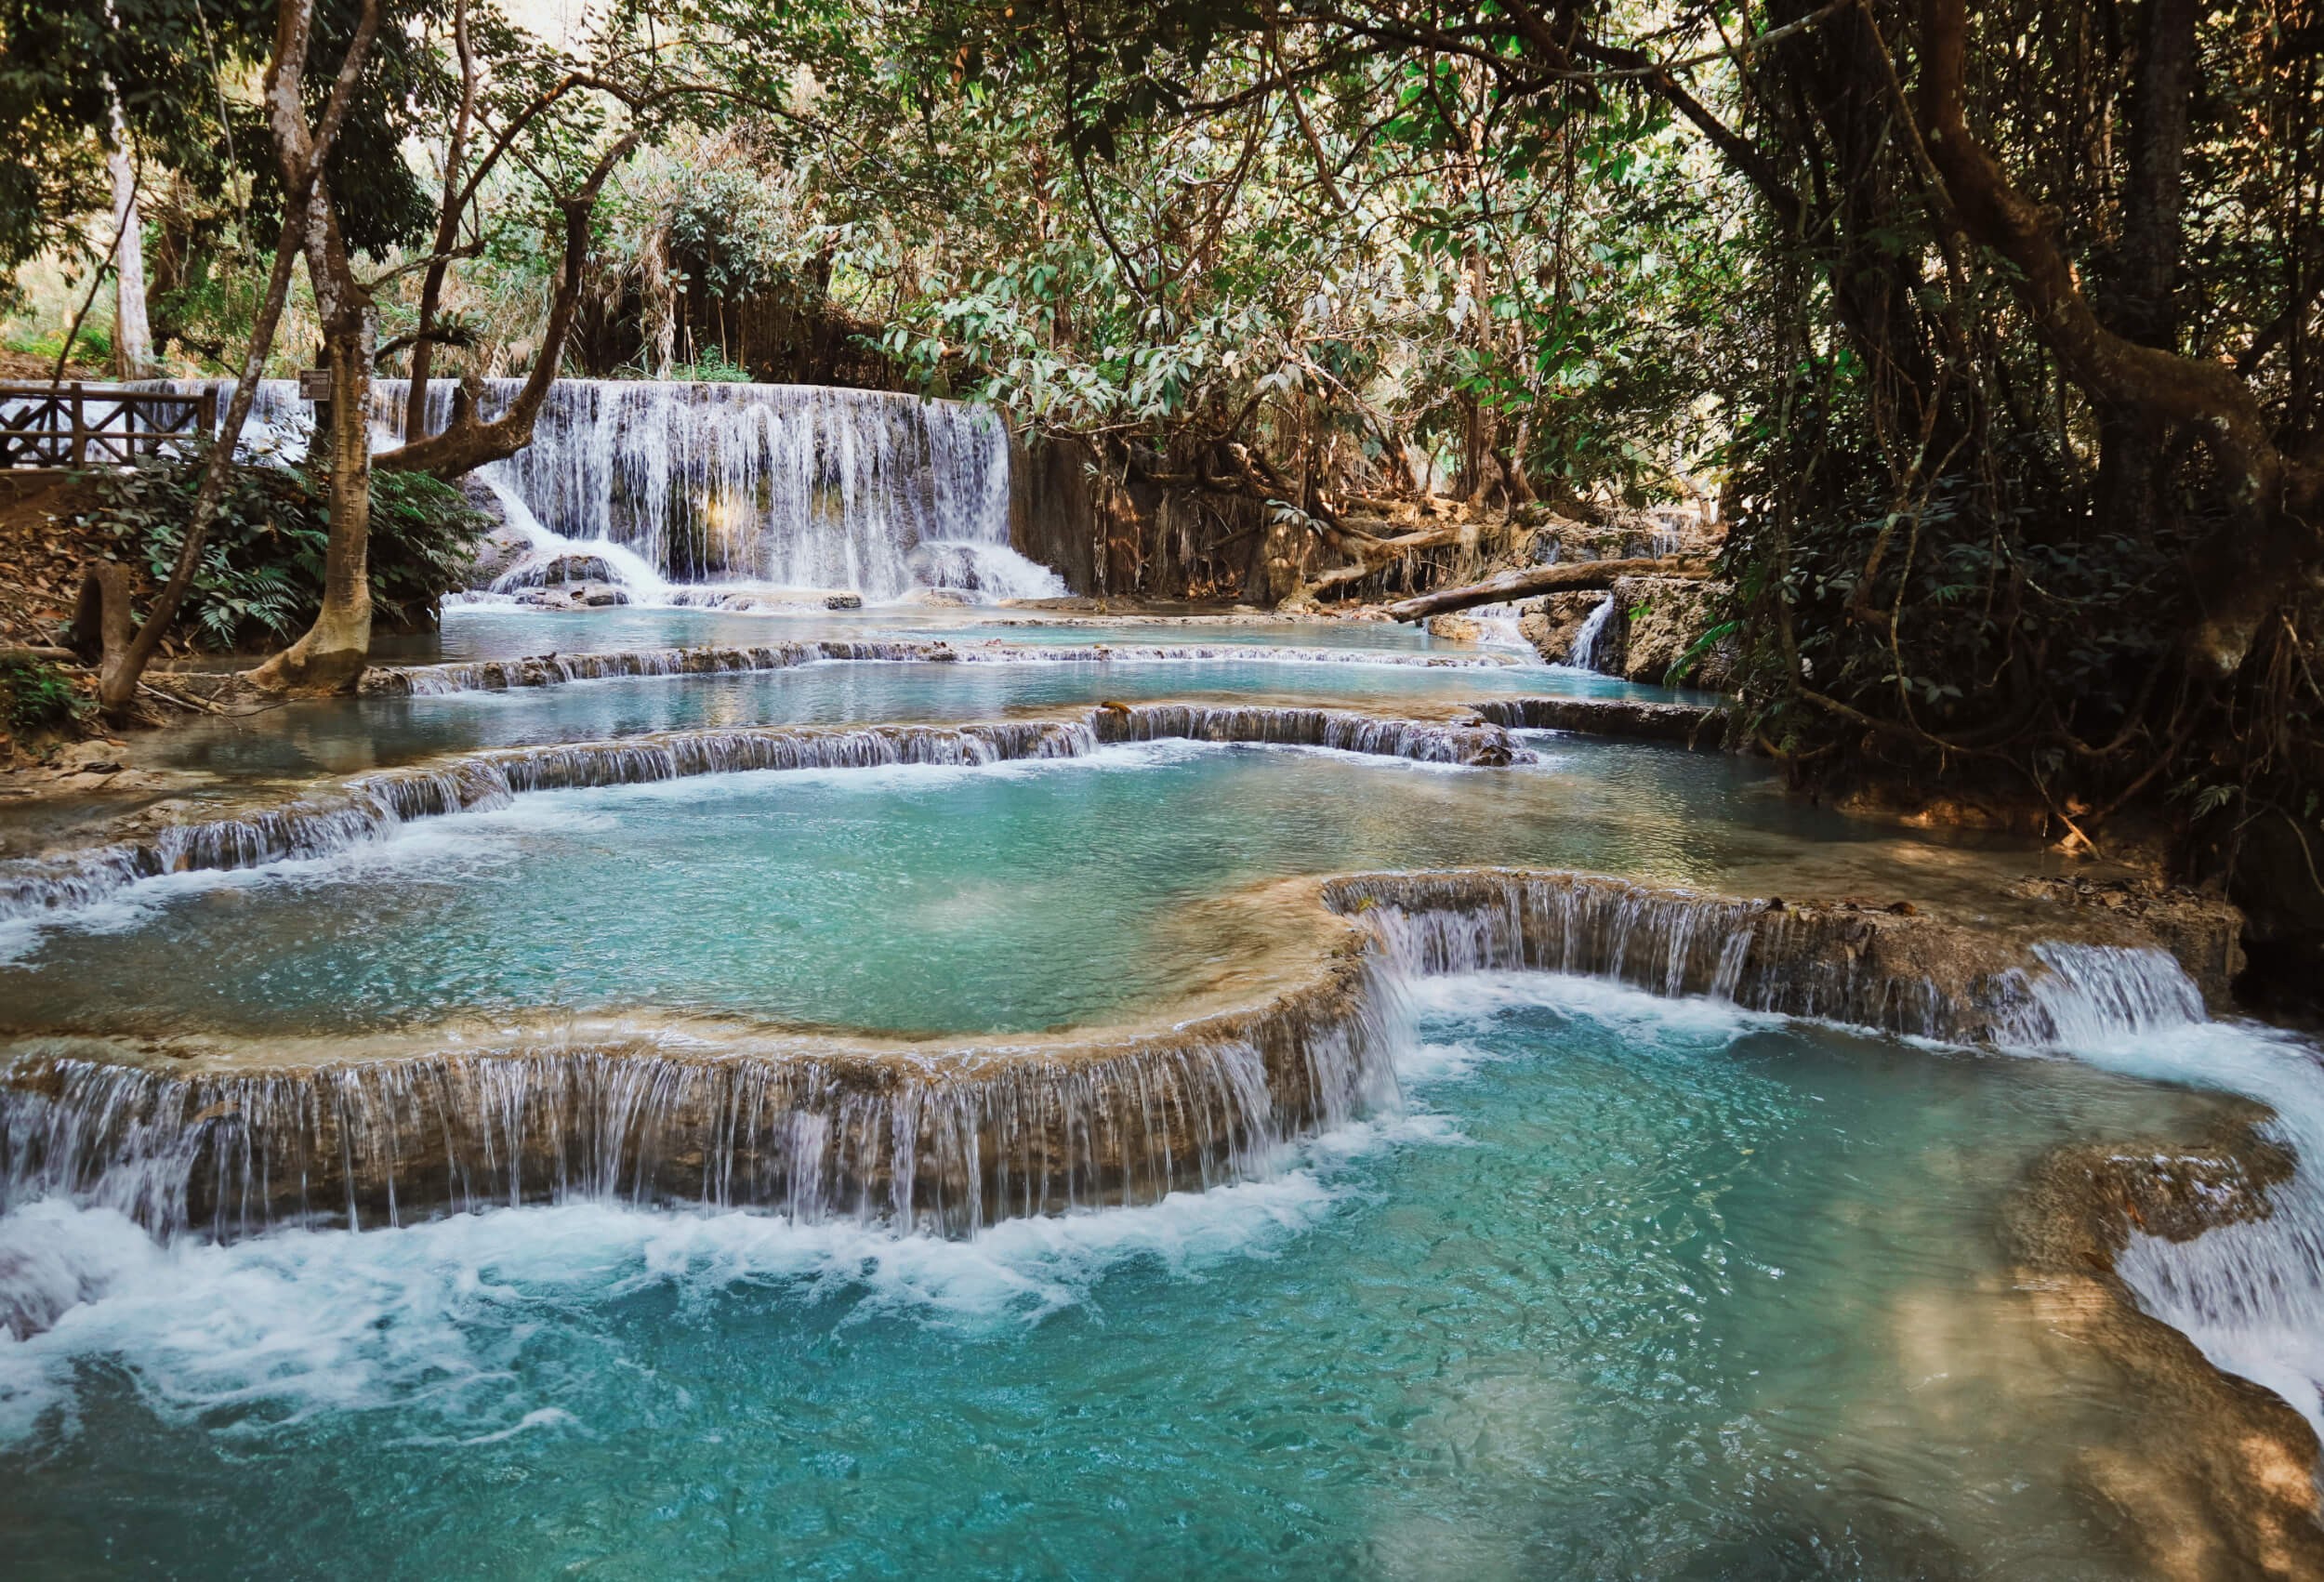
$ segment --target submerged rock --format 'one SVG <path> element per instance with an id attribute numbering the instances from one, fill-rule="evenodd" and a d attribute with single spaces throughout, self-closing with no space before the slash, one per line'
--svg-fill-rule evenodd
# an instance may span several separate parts
<path id="1" fill-rule="evenodd" d="M 1431 617 L 1424 624 L 1429 634 L 1444 640 L 1475 642 L 1484 640 L 1488 634 L 1483 622 L 1459 613 Z"/>

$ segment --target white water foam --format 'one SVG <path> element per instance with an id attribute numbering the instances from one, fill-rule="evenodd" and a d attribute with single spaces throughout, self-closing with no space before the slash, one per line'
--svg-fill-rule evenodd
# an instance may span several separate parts
<path id="1" fill-rule="evenodd" d="M 1570 667 L 1594 672 L 1600 668 L 1600 651 L 1605 631 L 1616 610 L 1614 595 L 1608 594 L 1591 612 L 1575 636 L 1564 664 Z"/>
<path id="2" fill-rule="evenodd" d="M 2273 1190 L 2267 1218 L 2223 1225 L 2185 1243 L 2134 1233 L 2116 1267 L 2148 1312 L 2188 1336 L 2215 1365 L 2275 1391 L 2324 1435 L 2324 1063 L 2310 1042 L 2278 1030 L 2242 1023 L 2209 1023 L 2084 1039 L 2073 1048 L 2078 1056 L 2107 1069 L 2151 1080 L 2232 1092 L 2268 1104 L 2277 1117 L 2264 1128 L 2294 1152 L 2293 1178 Z"/>
<path id="3" fill-rule="evenodd" d="M 742 1212 L 673 1214 L 597 1203 L 503 1210 L 366 1233 L 286 1231 L 228 1245 L 186 1240 L 164 1246 L 116 1211 L 42 1200 L 0 1217 L 0 1291 L 30 1334 L 0 1334 L 0 1444 L 20 1441 L 49 1422 L 70 1430 L 76 1370 L 100 1358 L 127 1372 L 146 1405 L 165 1420 L 251 1433 L 321 1413 L 401 1408 L 422 1418 L 421 1430 L 469 1441 L 556 1424 L 555 1410 L 519 1372 L 543 1327 L 593 1332 L 602 1305 L 644 1289 L 667 1286 L 697 1302 L 741 1286 L 772 1287 L 798 1303 L 841 1303 L 848 1322 L 891 1314 L 969 1337 L 1020 1329 L 1085 1302 L 1109 1272 L 1139 1263 L 1187 1279 L 1233 1259 L 1269 1257 L 1331 1213 L 1348 1192 L 1337 1167 L 1390 1140 L 1424 1140 L 1432 1128 L 1354 1126 L 1301 1149 L 1303 1159 L 1268 1180 L 1175 1194 L 1148 1206 L 1006 1221 L 957 1241 Z"/>

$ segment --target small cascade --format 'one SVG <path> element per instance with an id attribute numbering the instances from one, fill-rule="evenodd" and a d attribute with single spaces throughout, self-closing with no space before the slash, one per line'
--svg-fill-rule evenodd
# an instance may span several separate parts
<path id="1" fill-rule="evenodd" d="M 238 1237 L 293 1223 L 363 1229 L 495 1206 L 582 1200 L 775 1210 L 806 1221 L 846 1220 L 955 1236 L 1001 1219 L 1131 1203 L 1266 1174 L 1284 1143 L 1397 1101 L 1390 1052 L 1394 996 L 1375 991 L 1369 963 L 1343 955 L 1315 982 L 1261 1008 L 1120 1045 L 972 1049 L 923 1057 L 870 1050 L 702 1051 L 651 1043 L 541 1045 L 294 1069 L 190 1074 L 60 1056 L 20 1059 L 0 1117 L 0 1209 L 51 1193 L 117 1208 L 159 1233 Z"/>
<path id="2" fill-rule="evenodd" d="M 1670 742 L 1704 750 L 1718 750 L 1726 744 L 1728 715 L 1714 705 L 1622 699 L 1536 696 L 1482 700 L 1467 705 L 1483 718 L 1512 730 L 1549 730 Z"/>
<path id="3" fill-rule="evenodd" d="M 1466 767 L 1499 767 L 1537 761 L 1536 755 L 1516 743 L 1503 728 L 1486 722 L 1455 725 L 1371 717 L 1324 709 L 1164 705 L 1135 706 L 1110 705 L 1092 715 L 1092 726 L 1102 742 L 1139 742 L 1177 739 L 1229 744 L 1309 746 Z"/>
<path id="4" fill-rule="evenodd" d="M 1756 1009 L 1959 1043 L 2058 1048 L 2101 1027 L 2122 1032 L 2203 1019 L 2202 998 L 2173 957 L 2158 949 L 2049 942 L 2033 947 L 2030 967 L 2023 950 L 1984 929 L 1849 906 L 1794 906 L 1661 889 L 1577 874 L 1480 871 L 1449 874 L 1358 876 L 1327 882 L 1327 904 L 1366 924 L 1401 969 L 1424 976 L 1480 970 L 1541 970 L 1610 979 L 1664 995 L 1705 995 Z"/>
<path id="5" fill-rule="evenodd" d="M 246 869 L 279 862 L 322 858 L 386 837 L 412 820 L 502 806 L 512 795 L 663 782 L 710 774 L 769 771 L 854 769 L 905 765 L 960 766 L 1088 757 L 1099 745 L 1170 740 L 1323 747 L 1435 763 L 1486 768 L 1535 760 L 1499 726 L 1441 724 L 1308 709 L 1101 706 L 1083 721 L 1012 720 L 947 726 L 885 725 L 839 730 L 778 726 L 676 731 L 617 740 L 495 749 L 429 765 L 356 777 L 336 790 L 231 818 L 171 824 L 139 838 L 49 857 L 0 863 L 0 923 L 88 907 L 139 881 L 172 873 Z M 734 657 L 738 668 L 780 666 L 819 659 L 891 660 L 913 645 L 827 642 L 752 650 L 669 652 Z M 586 673 L 592 655 L 556 661 Z M 467 668 L 481 683 L 499 662 Z"/>
<path id="6" fill-rule="evenodd" d="M 2113 1267 L 2146 1312 L 2191 1338 L 2213 1364 L 2276 1391 L 2324 1436 L 2324 1061 L 2307 1040 L 2251 1024 L 2208 1022 L 2198 989 L 2170 956 L 2159 950 L 2052 943 L 2036 947 L 2044 970 L 2031 979 L 2031 1013 L 2014 1039 L 2064 1048 L 2088 1062 L 2141 1078 L 2238 1094 L 2268 1107 L 2259 1133 L 2288 1149 L 2291 1177 L 2254 1193 L 2235 1152 L 2131 1152 L 2107 1162 L 2143 1180 L 2174 1179 L 2196 1221 L 2217 1220 L 2195 1235 L 2134 1219 Z"/>
<path id="7" fill-rule="evenodd" d="M 1604 635 L 1616 610 L 1616 599 L 1609 593 L 1594 609 L 1576 634 L 1565 663 L 1573 667 L 1595 671 L 1600 669 L 1601 648 Z"/>
<path id="8" fill-rule="evenodd" d="M 2202 994 L 2175 958 L 2161 949 L 2049 942 L 2035 946 L 2035 954 L 2047 970 L 2033 977 L 2029 987 L 2033 1013 L 2017 1042 L 2051 1047 L 2083 1048 L 2120 1035 L 2141 1035 L 2160 1030 L 2188 1026 L 2207 1021 Z"/>
<path id="9" fill-rule="evenodd" d="M 606 580 L 620 585 L 634 603 L 665 604 L 674 601 L 676 592 L 653 563 L 630 547 L 603 538 L 580 540 L 554 532 L 544 525 L 497 467 L 484 468 L 479 476 L 501 509 L 504 522 L 524 538 L 530 548 L 524 559 L 494 580 L 491 592 L 509 595 L 522 588 L 542 586 L 547 569 L 560 561 L 584 558 L 602 562 Z"/>
<path id="10" fill-rule="evenodd" d="M 1432 667 L 1494 668 L 1507 662 L 1475 656 L 1446 657 L 1421 653 L 1373 653 L 1361 651 L 1290 649 L 1261 645 L 1002 645 L 995 642 L 962 648 L 940 640 L 830 640 L 723 647 L 713 646 L 548 655 L 413 666 L 375 666 L 364 673 L 360 688 L 366 694 L 426 696 L 547 686 L 588 679 L 746 673 L 789 668 L 816 662 L 1026 664 L 1105 664 L 1212 663 L 1278 664 L 1354 663 Z"/>
<path id="11" fill-rule="evenodd" d="M 527 571 L 572 555 L 601 559 L 634 603 L 720 605 L 764 589 L 844 590 L 882 601 L 931 587 L 984 600 L 1063 596 L 1063 582 L 1010 547 L 1010 447 L 1005 425 L 988 408 L 887 392 L 821 387 L 560 378 L 548 391 L 529 447 L 477 472 L 533 551 L 495 591 L 522 588 Z M 255 455 L 303 456 L 312 420 L 294 380 L 265 380 L 256 397 L 244 447 Z M 374 448 L 400 444 L 409 382 L 383 378 L 373 383 Z M 481 415 L 489 421 L 514 398 L 522 380 L 485 380 Z M 456 385 L 444 379 L 429 389 L 430 431 L 448 424 Z M 164 381 L 172 389 L 200 389 L 204 381 Z"/>
<path id="12" fill-rule="evenodd" d="M 753 771 L 976 764 L 1085 756 L 1098 745 L 1090 728 L 1077 723 L 1007 721 L 954 727 L 883 726 L 832 732 L 774 727 L 674 732 L 614 741 L 493 750 L 427 767 L 384 771 L 350 780 L 331 797 L 311 797 L 232 818 L 170 824 L 146 837 L 53 857 L 0 864 L 0 922 L 86 907 L 139 880 L 184 871 L 246 869 L 278 862 L 325 857 L 388 836 L 411 820 L 503 806 L 514 794 L 660 782 L 700 775 Z"/>

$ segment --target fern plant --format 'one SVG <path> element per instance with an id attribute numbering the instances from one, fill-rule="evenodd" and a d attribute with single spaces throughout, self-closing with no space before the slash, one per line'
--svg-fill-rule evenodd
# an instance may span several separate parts
<path id="1" fill-rule="evenodd" d="M 214 516 L 182 616 L 198 645 L 217 649 L 276 646 L 297 638 L 320 611 L 328 531 L 328 485 L 292 465 L 235 465 Z M 442 593 L 459 586 L 490 523 L 456 489 L 420 474 L 375 473 L 368 560 L 376 617 L 391 630 L 430 624 Z M 74 524 L 115 557 L 142 571 L 153 587 L 167 577 L 180 551 L 199 478 L 201 456 L 150 457 L 128 468 L 92 475 L 98 503 Z"/>

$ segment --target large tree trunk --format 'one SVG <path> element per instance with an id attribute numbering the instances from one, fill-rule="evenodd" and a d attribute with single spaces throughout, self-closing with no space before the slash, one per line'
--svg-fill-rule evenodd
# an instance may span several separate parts
<path id="1" fill-rule="evenodd" d="M 565 227 L 563 256 L 556 291 L 535 363 L 506 412 L 489 423 L 477 420 L 473 403 L 456 409 L 452 424 L 441 433 L 413 440 L 377 458 L 381 468 L 425 473 L 447 481 L 517 453 L 530 443 L 537 415 L 561 368 L 586 276 L 591 213 L 605 179 L 638 144 L 635 133 L 621 138 L 606 152 L 574 195 L 559 200 Z"/>
<path id="2" fill-rule="evenodd" d="M 268 690 L 312 693 L 351 691 L 367 665 L 373 626 L 367 555 L 371 467 L 368 434 L 374 323 L 371 301 L 354 278 L 324 181 L 317 180 L 310 211 L 306 253 L 324 336 L 332 383 L 327 439 L 331 485 L 323 606 L 312 627 L 289 648 L 248 674 L 251 683 Z"/>
<path id="3" fill-rule="evenodd" d="M 1967 235 L 2015 266 L 2011 285 L 2066 373 L 2099 407 L 2122 410 L 2151 425 L 2184 427 L 2199 435 L 2217 463 L 2235 511 L 2233 522 L 2193 557 L 2187 582 L 2200 616 L 2189 626 L 2190 654 L 2219 675 L 2240 666 L 2263 624 L 2289 593 L 2316 582 L 2324 547 L 2317 524 L 2324 516 L 2324 442 L 2313 441 L 2298 455 L 2282 450 L 2251 387 L 2231 363 L 2183 356 L 2119 336 L 2099 322 L 2045 211 L 2014 187 L 1966 124 L 1964 86 L 1968 27 L 1965 0 L 1925 0 L 1921 117 L 1923 138 Z"/>
<path id="4" fill-rule="evenodd" d="M 1557 592 L 1605 590 L 1621 577 L 1663 576 L 1700 579 L 1709 576 L 1709 568 L 1701 562 L 1672 558 L 1612 560 L 1571 562 L 1508 571 L 1479 583 L 1433 592 L 1380 606 L 1383 613 L 1399 621 L 1412 622 L 1484 604 Z"/>
<path id="5" fill-rule="evenodd" d="M 205 459 L 187 530 L 175 566 L 142 623 L 130 633 L 126 581 L 99 569 L 83 598 L 95 600 L 104 640 L 97 691 L 100 711 L 115 719 L 133 713 L 141 677 L 182 604 L 203 554 L 209 522 L 223 494 L 225 482 L 280 321 L 303 235 L 310 196 L 376 34 L 379 15 L 379 0 L 364 0 L 357 27 L 320 120 L 310 134 L 304 119 L 302 87 L 312 18 L 312 0 L 284 0 L 277 13 L 275 40 L 262 91 L 271 110 L 284 173 L 285 209 L 274 263 L 256 318 L 237 386 L 215 444 Z"/>
<path id="6" fill-rule="evenodd" d="M 2122 192 L 2122 224 L 2105 297 L 2110 328 L 2125 338 L 2144 347 L 2175 350 L 2179 328 L 2173 291 L 2183 241 L 2184 170 L 2195 80 L 2199 0 L 2146 0 L 2132 96 L 2127 180 Z M 2101 403 L 2098 504 L 2101 524 L 2142 540 L 2151 537 L 2161 521 L 2160 497 L 2169 426 L 2131 406 Z"/>

